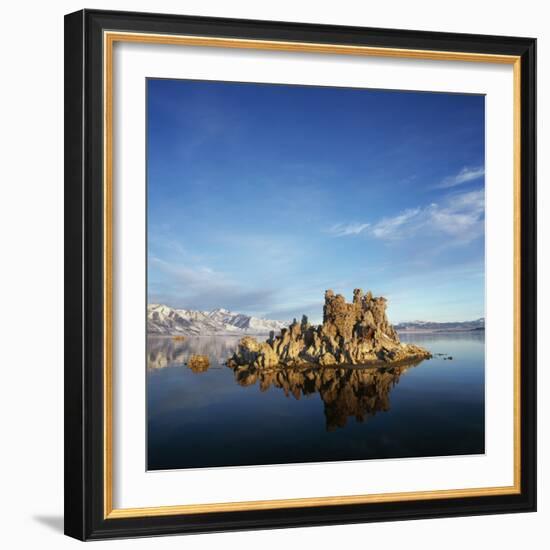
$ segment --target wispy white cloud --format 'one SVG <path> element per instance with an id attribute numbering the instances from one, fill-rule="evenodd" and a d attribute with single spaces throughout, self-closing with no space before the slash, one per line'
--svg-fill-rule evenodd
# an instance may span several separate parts
<path id="1" fill-rule="evenodd" d="M 347 224 L 341 223 L 334 225 L 328 229 L 329 233 L 337 237 L 348 236 L 353 235 L 357 235 L 361 233 L 371 226 L 369 223 L 349 223 Z"/>
<path id="2" fill-rule="evenodd" d="M 385 217 L 376 222 L 370 223 L 362 223 L 338 224 L 331 227 L 328 232 L 335 236 L 355 236 L 361 233 L 374 238 L 386 241 L 394 241 L 415 238 L 429 238 L 446 237 L 445 244 L 465 244 L 484 234 L 484 190 L 450 194 L 443 203 L 432 203 L 426 206 L 408 209 L 402 211 L 393 216 Z"/>
<path id="3" fill-rule="evenodd" d="M 441 235 L 450 238 L 449 244 L 465 244 L 482 235 L 484 230 L 484 190 L 475 191 L 450 195 L 442 204 L 432 203 L 424 207 L 406 210 L 392 217 L 384 218 L 372 226 L 370 234 L 377 238 L 385 240 L 394 240 L 417 237 L 434 237 Z"/>
<path id="4" fill-rule="evenodd" d="M 480 178 L 484 176 L 485 172 L 484 167 L 463 167 L 459 173 L 445 178 L 438 184 L 433 187 L 442 189 L 455 187 L 464 183 L 470 182 Z"/>
<path id="5" fill-rule="evenodd" d="M 414 209 L 408 209 L 395 216 L 383 218 L 372 227 L 371 232 L 375 237 L 382 239 L 389 239 L 400 238 L 403 233 L 403 229 L 410 225 L 419 219 L 419 214 L 421 214 L 421 208 L 416 208 Z"/>

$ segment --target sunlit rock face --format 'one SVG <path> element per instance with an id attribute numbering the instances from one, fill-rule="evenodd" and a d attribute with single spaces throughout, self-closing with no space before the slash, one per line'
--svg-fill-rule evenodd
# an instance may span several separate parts
<path id="1" fill-rule="evenodd" d="M 317 393 L 323 401 L 327 431 L 333 431 L 346 425 L 350 417 L 362 422 L 380 412 L 387 412 L 390 408 L 390 392 L 403 374 L 415 364 L 371 368 L 329 367 L 321 369 L 314 367 L 271 367 L 241 366 L 234 368 L 235 381 L 242 386 L 252 386 L 258 384 L 262 392 L 274 387 L 282 390 L 287 397 L 292 397 L 298 400 L 302 397 Z"/>
<path id="2" fill-rule="evenodd" d="M 245 337 L 239 343 L 238 349 L 227 364 L 233 368 L 244 365 L 253 365 L 260 368 L 273 367 L 277 365 L 295 366 L 313 364 L 324 366 L 345 365 L 391 364 L 430 358 L 430 352 L 416 345 L 400 343 L 397 333 L 387 319 L 386 312 L 387 300 L 383 297 L 373 297 L 370 291 L 364 296 L 362 289 L 355 289 L 352 303 L 347 303 L 341 294 L 335 295 L 332 290 L 326 290 L 323 314 L 323 323 L 318 326 L 310 325 L 305 315 L 299 324 L 296 320 L 287 328 L 283 328 L 277 336 L 272 331 L 267 342 L 258 342 L 254 337 Z"/>

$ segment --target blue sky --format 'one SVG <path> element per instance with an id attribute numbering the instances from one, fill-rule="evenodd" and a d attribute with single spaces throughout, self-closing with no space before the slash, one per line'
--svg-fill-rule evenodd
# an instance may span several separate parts
<path id="1" fill-rule="evenodd" d="M 391 322 L 419 319 L 437 321 L 468 320 L 484 316 L 484 96 L 356 89 L 148 79 L 147 84 L 148 302 L 207 311 L 219 307 L 264 317 L 285 320 L 306 313 L 314 323 L 321 321 L 324 290 L 330 288 L 350 298 L 356 286 L 387 297 Z"/>

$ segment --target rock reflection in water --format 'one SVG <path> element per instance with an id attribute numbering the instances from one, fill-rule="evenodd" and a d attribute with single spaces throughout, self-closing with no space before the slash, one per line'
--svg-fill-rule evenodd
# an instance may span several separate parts
<path id="1" fill-rule="evenodd" d="M 262 393 L 273 387 L 282 390 L 287 397 L 292 396 L 296 399 L 313 394 L 318 393 L 324 404 L 324 411 L 327 431 L 332 431 L 345 426 L 349 417 L 354 417 L 357 421 L 362 422 L 380 412 L 390 411 L 390 393 L 401 377 L 408 369 L 419 364 L 419 362 L 399 366 L 368 368 L 353 368 L 349 367 L 337 368 L 326 367 L 298 368 L 283 367 L 279 368 L 260 369 L 253 367 L 238 367 L 235 371 L 235 381 L 242 386 L 251 386 L 258 383 Z"/>
<path id="2" fill-rule="evenodd" d="M 272 387 L 281 390 L 287 398 L 291 396 L 296 399 L 318 393 L 324 404 L 324 412 L 327 431 L 332 431 L 346 425 L 349 417 L 353 417 L 361 423 L 378 412 L 390 411 L 390 393 L 402 374 L 420 362 L 397 365 L 373 367 L 354 367 L 350 366 L 334 367 L 283 367 L 259 368 L 252 366 L 239 366 L 234 371 L 234 380 L 241 386 L 252 386 L 257 384 L 263 393 Z M 222 368 L 226 358 L 234 352 L 239 342 L 239 337 L 188 337 L 183 342 L 164 337 L 149 337 L 147 343 L 147 364 L 149 369 L 153 370 L 186 365 L 195 373 L 202 373 L 212 368 Z"/>

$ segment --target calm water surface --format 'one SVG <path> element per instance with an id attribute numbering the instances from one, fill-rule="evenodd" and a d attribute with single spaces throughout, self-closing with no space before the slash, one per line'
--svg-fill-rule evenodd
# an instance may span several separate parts
<path id="1" fill-rule="evenodd" d="M 453 359 L 437 356 L 413 366 L 387 368 L 341 368 L 275 369 L 268 372 L 245 369 L 236 374 L 222 363 L 233 353 L 239 337 L 187 337 L 182 343 L 167 337 L 149 337 L 148 342 L 147 365 L 148 465 L 149 470 L 245 465 L 473 454 L 484 453 L 484 332 L 474 333 L 400 335 L 402 341 L 416 343 Z M 210 368 L 193 370 L 186 365 L 193 354 L 204 354 L 210 358 Z"/>

